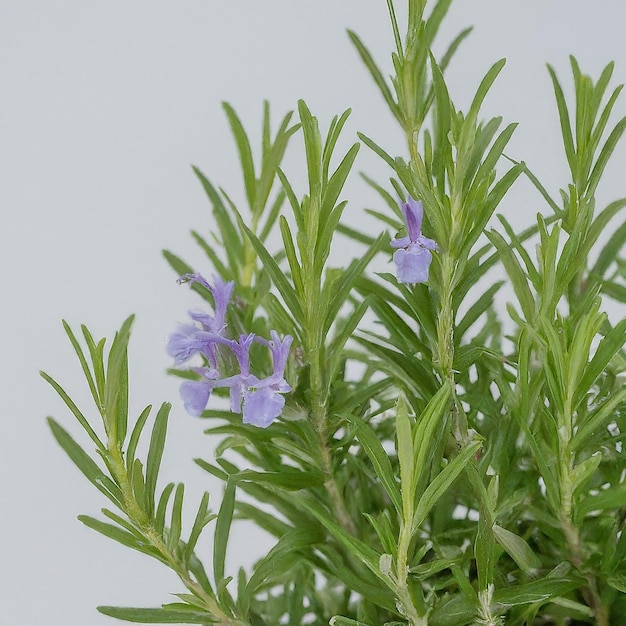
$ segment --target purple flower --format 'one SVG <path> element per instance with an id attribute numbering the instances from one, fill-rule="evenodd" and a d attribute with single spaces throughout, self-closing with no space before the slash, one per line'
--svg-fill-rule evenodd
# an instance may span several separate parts
<path id="1" fill-rule="evenodd" d="M 200 353 L 207 357 L 213 368 L 216 367 L 216 361 L 214 347 L 213 335 L 206 332 L 193 325 L 188 324 L 180 326 L 176 332 L 172 333 L 168 339 L 167 348 L 168 355 L 174 358 L 176 366 L 182 364 L 189 360 L 196 354 Z"/>
<path id="2" fill-rule="evenodd" d="M 283 394 L 292 390 L 284 377 L 289 351 L 293 338 L 287 335 L 282 341 L 276 332 L 271 330 L 271 341 L 258 337 L 253 333 L 240 335 L 238 341 L 224 336 L 226 329 L 226 311 L 231 299 L 234 285 L 232 281 L 227 283 L 218 277 L 213 277 L 213 284 L 208 283 L 200 274 L 187 274 L 180 277 L 179 282 L 199 283 L 212 293 L 214 304 L 214 316 L 203 312 L 188 312 L 195 324 L 182 325 L 168 338 L 167 353 L 174 358 L 177 365 L 183 364 L 198 353 L 205 357 L 209 367 L 195 367 L 191 369 L 199 376 L 199 380 L 187 380 L 181 384 L 180 392 L 185 408 L 190 415 L 199 416 L 205 409 L 213 389 L 220 387 L 230 389 L 231 412 L 243 413 L 243 422 L 265 428 L 281 415 L 285 402 Z M 250 372 L 250 348 L 254 342 L 264 345 L 272 352 L 273 373 L 265 379 L 260 379 Z M 239 372 L 224 378 L 218 368 L 216 346 L 229 349 L 236 358 Z"/>
<path id="3" fill-rule="evenodd" d="M 241 412 L 241 406 L 244 393 L 251 384 L 255 384 L 258 380 L 256 377 L 250 374 L 250 360 L 249 351 L 251 346 L 255 339 L 255 335 L 252 333 L 248 335 L 241 335 L 238 342 L 234 341 L 231 344 L 231 349 L 237 360 L 239 366 L 240 374 L 225 380 L 230 389 L 230 394 L 231 412 Z"/>
<path id="4" fill-rule="evenodd" d="M 264 428 L 270 425 L 282 412 L 285 402 L 283 394 L 291 391 L 291 387 L 284 378 L 284 373 L 290 348 L 293 338 L 288 335 L 281 341 L 276 331 L 271 331 L 272 340 L 268 341 L 257 337 L 258 342 L 269 347 L 272 353 L 273 367 L 273 372 L 269 377 L 250 384 L 243 395 L 243 423 L 249 423 Z"/>
<path id="5" fill-rule="evenodd" d="M 219 384 L 219 373 L 216 369 L 200 368 L 194 368 L 197 373 L 203 375 L 203 380 L 197 381 L 186 381 L 181 384 L 179 391 L 186 410 L 191 416 L 198 417 L 204 411 L 207 405 L 212 389 Z"/>
<path id="6" fill-rule="evenodd" d="M 429 270 L 432 259 L 431 251 L 439 249 L 436 242 L 422 235 L 421 229 L 423 218 L 423 207 L 421 201 L 417 201 L 409 196 L 407 202 L 399 204 L 401 209 L 407 229 L 407 236 L 391 240 L 391 246 L 397 249 L 393 257 L 396 265 L 398 281 L 402 283 L 416 283 L 427 282 Z"/>
<path id="7" fill-rule="evenodd" d="M 268 427 L 275 419 L 281 415 L 285 402 L 285 398 L 279 393 L 273 390 L 269 387 L 261 387 L 245 394 L 243 405 L 243 423 L 251 424 L 263 428 Z"/>
<path id="8" fill-rule="evenodd" d="M 179 365 L 189 360 L 197 353 L 204 355 L 213 369 L 217 368 L 217 359 L 215 350 L 216 338 L 221 336 L 226 327 L 225 320 L 226 310 L 230 300 L 234 286 L 233 280 L 227 283 L 218 277 L 213 277 L 213 285 L 209 284 L 200 274 L 185 274 L 178 279 L 179 283 L 188 282 L 192 284 L 196 282 L 207 288 L 213 296 L 215 312 L 214 316 L 201 312 L 189 311 L 189 317 L 200 326 L 190 324 L 182 325 L 168 338 L 167 353 L 175 359 L 175 364 Z"/>
<path id="9" fill-rule="evenodd" d="M 178 279 L 179 284 L 187 282 L 191 285 L 195 283 L 200 284 L 210 291 L 212 295 L 214 303 L 215 316 L 213 317 L 202 312 L 189 312 L 190 317 L 201 324 L 203 330 L 217 334 L 221 334 L 225 327 L 225 317 L 227 308 L 231 298 L 234 287 L 234 281 L 225 282 L 220 276 L 213 276 L 213 284 L 210 284 L 201 274 L 185 274 Z"/>

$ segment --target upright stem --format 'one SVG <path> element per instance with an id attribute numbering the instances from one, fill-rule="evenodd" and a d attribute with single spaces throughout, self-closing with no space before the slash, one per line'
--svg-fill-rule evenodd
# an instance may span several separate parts
<path id="1" fill-rule="evenodd" d="M 215 598 L 190 576 L 188 570 L 177 555 L 169 550 L 161 534 L 156 531 L 149 518 L 136 499 L 126 470 L 122 453 L 118 446 L 110 446 L 107 452 L 108 465 L 113 477 L 120 487 L 123 495 L 126 512 L 131 520 L 138 526 L 142 533 L 154 548 L 156 548 L 167 564 L 178 576 L 181 581 L 192 594 L 201 601 L 205 609 L 215 617 L 219 625 L 226 626 L 244 626 L 245 622 L 235 619 L 223 612 Z"/>
<path id="2" fill-rule="evenodd" d="M 307 253 L 302 257 L 303 282 L 303 293 L 301 299 L 305 320 L 305 355 L 309 366 L 311 415 L 313 424 L 318 436 L 323 471 L 326 477 L 324 485 L 336 518 L 344 529 L 352 535 L 356 535 L 356 527 L 347 509 L 341 493 L 333 474 L 332 457 L 328 439 L 328 413 L 327 409 L 329 381 L 324 380 L 323 363 L 325 350 L 323 330 L 323 319 L 319 312 L 324 309 L 320 305 L 322 286 L 321 268 L 316 267 L 316 252 L 319 224 L 319 212 L 322 200 L 321 185 L 319 189 L 312 189 L 310 203 L 306 215 L 306 227 Z"/>
<path id="3" fill-rule="evenodd" d="M 427 626 L 428 620 L 426 613 L 426 607 L 422 599 L 419 594 L 412 595 L 409 590 L 408 583 L 409 570 L 408 565 L 409 551 L 412 538 L 413 517 L 409 515 L 409 519 L 403 519 L 401 524 L 398 547 L 395 588 L 395 594 L 405 616 L 413 626 Z M 416 600 L 419 605 L 416 608 Z"/>
<path id="4" fill-rule="evenodd" d="M 560 514 L 561 524 L 569 551 L 572 564 L 579 570 L 583 568 L 585 560 L 585 556 L 582 549 L 579 530 L 573 519 L 574 489 L 574 483 L 572 475 L 574 471 L 574 457 L 569 445 L 573 431 L 573 416 L 570 410 L 570 403 L 566 402 L 564 415 L 560 416 L 559 441 L 560 487 L 561 507 Z M 597 582 L 593 573 L 584 573 L 588 585 L 581 591 L 589 607 L 593 610 L 597 626 L 608 626 L 608 615 L 597 587 Z"/>
<path id="5" fill-rule="evenodd" d="M 244 243 L 244 260 L 241 281 L 242 286 L 247 287 L 251 287 L 257 256 L 255 250 L 248 238 L 245 238 Z M 251 226 L 251 230 L 255 236 L 257 235 L 259 219 L 259 211 L 253 211 Z"/>
<path id="6" fill-rule="evenodd" d="M 324 484 L 336 517 L 343 528 L 351 534 L 356 536 L 356 527 L 347 509 L 342 495 L 333 474 L 332 456 L 328 440 L 328 428 L 327 395 L 324 390 L 324 384 L 322 368 L 322 351 L 321 347 L 322 339 L 316 328 L 313 320 L 310 316 L 308 330 L 312 331 L 311 322 L 314 329 L 309 338 L 307 349 L 308 360 L 310 367 L 310 381 L 312 416 L 312 422 L 318 435 L 323 471 L 326 477 Z"/>

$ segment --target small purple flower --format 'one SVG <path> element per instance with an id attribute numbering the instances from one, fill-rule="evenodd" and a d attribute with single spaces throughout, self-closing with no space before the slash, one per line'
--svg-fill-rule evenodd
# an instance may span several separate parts
<path id="1" fill-rule="evenodd" d="M 171 334 L 168 339 L 167 348 L 168 355 L 174 358 L 176 365 L 180 365 L 191 359 L 195 355 L 199 353 L 207 357 L 213 367 L 217 366 L 214 349 L 213 335 L 206 332 L 193 325 L 186 324 L 179 326 L 178 330 Z"/>
<path id="2" fill-rule="evenodd" d="M 221 334 L 225 327 L 225 319 L 226 311 L 231 299 L 234 286 L 234 281 L 225 282 L 220 276 L 213 276 L 213 284 L 210 284 L 201 274 L 195 274 L 185 274 L 178 279 L 178 283 L 200 284 L 210 291 L 213 297 L 215 314 L 214 318 L 202 312 L 189 312 L 190 317 L 202 325 L 203 330 L 217 334 Z"/>
<path id="3" fill-rule="evenodd" d="M 234 285 L 233 280 L 227 283 L 218 277 L 213 277 L 213 285 L 209 284 L 200 274 L 185 274 L 178 279 L 179 283 L 187 282 L 191 284 L 196 282 L 207 288 L 213 296 L 215 312 L 214 316 L 201 312 L 189 311 L 189 317 L 200 326 L 190 324 L 182 325 L 168 338 L 167 353 L 175 359 L 175 364 L 179 365 L 189 360 L 197 353 L 204 355 L 214 370 L 217 366 L 217 359 L 215 350 L 216 336 L 221 336 L 226 327 L 225 320 L 226 310 L 231 298 Z"/>
<path id="4" fill-rule="evenodd" d="M 226 329 L 226 311 L 231 299 L 234 286 L 232 281 L 227 283 L 218 277 L 213 277 L 213 284 L 208 283 L 200 274 L 187 274 L 180 277 L 179 282 L 199 283 L 210 291 L 214 301 L 215 316 L 202 312 L 188 312 L 195 324 L 182 325 L 168 338 L 167 353 L 174 358 L 176 365 L 183 364 L 197 354 L 204 355 L 210 367 L 195 367 L 191 370 L 200 376 L 199 380 L 189 380 L 181 383 L 180 392 L 185 408 L 190 415 L 199 416 L 205 409 L 213 389 L 218 387 L 230 389 L 231 412 L 243 413 L 243 422 L 265 428 L 281 415 L 285 402 L 283 394 L 292 390 L 284 377 L 289 351 L 293 338 L 287 335 L 282 341 L 275 331 L 271 331 L 271 341 L 261 338 L 252 333 L 240 336 L 238 340 L 230 339 L 224 336 Z M 254 342 L 264 345 L 272 352 L 273 373 L 265 379 L 260 379 L 250 372 L 250 348 Z M 223 378 L 218 368 L 216 349 L 218 345 L 229 349 L 236 358 L 239 373 Z"/>
<path id="5" fill-rule="evenodd" d="M 241 335 L 239 341 L 232 341 L 230 347 L 238 362 L 240 373 L 224 381 L 230 388 L 230 394 L 231 412 L 241 412 L 241 406 L 244 393 L 251 384 L 255 384 L 258 380 L 256 377 L 250 374 L 250 360 L 249 351 L 251 346 L 255 339 L 255 335 L 252 333 L 248 335 Z"/>
<path id="6" fill-rule="evenodd" d="M 423 218 L 423 207 L 421 201 L 417 201 L 409 196 L 407 202 L 399 204 L 401 209 L 407 229 L 407 236 L 391 240 L 391 246 L 397 249 L 393 257 L 396 265 L 398 281 L 402 283 L 418 283 L 427 282 L 429 270 L 432 259 L 431 251 L 439 249 L 436 242 L 423 236 L 421 230 Z"/>
<path id="7" fill-rule="evenodd" d="M 197 373 L 202 375 L 203 379 L 199 381 L 186 381 L 181 384 L 179 391 L 186 410 L 189 414 L 195 417 L 200 416 L 207 406 L 212 389 L 219 384 L 219 373 L 216 369 L 200 368 L 194 368 Z"/>
<path id="8" fill-rule="evenodd" d="M 251 424 L 263 428 L 268 427 L 275 419 L 281 415 L 285 402 L 284 396 L 268 387 L 261 387 L 245 394 L 243 405 L 243 423 Z"/>
<path id="9" fill-rule="evenodd" d="M 257 337 L 258 342 L 269 347 L 272 353 L 273 367 L 273 372 L 269 377 L 250 384 L 247 391 L 243 395 L 243 423 L 249 423 L 264 428 L 270 425 L 282 412 L 285 402 L 283 394 L 291 391 L 291 387 L 284 378 L 284 374 L 291 344 L 294 339 L 288 335 L 281 341 L 276 331 L 271 331 L 272 340 L 268 341 Z"/>

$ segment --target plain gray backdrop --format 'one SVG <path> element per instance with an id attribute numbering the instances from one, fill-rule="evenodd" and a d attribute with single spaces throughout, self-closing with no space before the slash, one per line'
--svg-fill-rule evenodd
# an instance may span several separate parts
<path id="1" fill-rule="evenodd" d="M 159 250 L 168 247 L 208 271 L 187 232 L 193 228 L 207 234 L 212 227 L 209 207 L 189 165 L 196 164 L 240 203 L 243 197 L 237 159 L 220 103 L 227 99 L 258 139 L 263 98 L 271 99 L 275 121 L 304 97 L 324 129 L 334 114 L 353 107 L 343 146 L 347 147 L 361 129 L 394 154 L 404 152 L 401 136 L 345 34 L 347 26 L 358 32 L 387 71 L 392 43 L 384 0 L 127 1 L 7 0 L 0 2 L 0 292 L 2 306 L 0 377 L 3 403 L 0 466 L 0 625 L 94 626 L 114 622 L 94 611 L 97 604 L 157 606 L 183 588 L 171 573 L 159 564 L 101 537 L 75 520 L 77 513 L 96 515 L 105 502 L 71 464 L 49 434 L 44 418 L 51 414 L 78 436 L 72 417 L 37 373 L 42 368 L 54 375 L 78 401 L 88 407 L 87 391 L 59 320 L 88 324 L 96 335 L 111 335 L 131 311 L 137 314 L 131 348 L 132 408 L 135 415 L 147 404 L 174 401 L 163 478 L 188 482 L 189 503 L 197 502 L 203 489 L 212 490 L 214 509 L 220 504 L 220 487 L 190 461 L 196 456 L 211 456 L 211 444 L 202 434 L 204 423 L 183 413 L 175 384 L 163 371 L 171 364 L 164 351 L 166 336 L 194 301 L 164 262 Z M 452 95 L 459 107 L 466 107 L 480 79 L 495 60 L 506 56 L 509 62 L 486 102 L 483 114 L 521 122 L 507 154 L 526 161 L 555 195 L 568 181 L 545 62 L 553 63 L 570 94 L 569 53 L 576 54 L 584 71 L 596 77 L 609 60 L 617 61 L 614 83 L 626 80 L 626 4 L 621 0 L 526 0 L 457 0 L 443 29 L 439 49 L 467 24 L 476 26 L 448 72 Z M 230 574 L 255 561 L 271 543 L 247 525 L 237 525 L 228 559 Z M 527 184 L 521 183 L 500 208 L 517 225 L 528 225 L 544 207 Z M 384 208 L 356 175 L 346 188 L 348 224 L 380 228 L 362 218 L 363 208 Z M 599 193 L 599 205 L 624 195 L 624 147 L 619 149 Z M 356 165 L 384 182 L 389 173 L 364 148 Z M 287 168 L 299 193 L 305 192 L 297 147 Z M 343 257 L 359 252 L 342 244 Z M 616 106 L 620 115 L 626 113 L 625 98 Z"/>

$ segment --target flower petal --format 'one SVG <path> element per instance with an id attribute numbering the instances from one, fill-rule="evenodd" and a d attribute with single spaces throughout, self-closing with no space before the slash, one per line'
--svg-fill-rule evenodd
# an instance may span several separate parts
<path id="1" fill-rule="evenodd" d="M 407 232 L 409 239 L 414 244 L 421 235 L 421 230 L 423 218 L 423 206 L 421 201 L 418 201 L 409 196 L 406 203 L 402 203 L 400 207 L 404 217 L 407 228 Z"/>
<path id="2" fill-rule="evenodd" d="M 405 237 L 393 239 L 390 243 L 390 245 L 394 248 L 404 248 L 408 247 L 411 243 L 410 237 L 406 236 Z"/>
<path id="3" fill-rule="evenodd" d="M 432 256 L 430 251 L 417 245 L 411 245 L 407 250 L 401 249 L 396 251 L 393 258 L 397 269 L 397 278 L 400 283 L 422 283 L 428 280 L 429 267 L 432 260 Z"/>
<path id="4" fill-rule="evenodd" d="M 213 354 L 211 342 L 207 340 L 206 333 L 192 325 L 181 325 L 176 332 L 173 333 L 168 337 L 167 350 L 168 355 L 174 358 L 177 365 L 181 364 L 187 361 L 197 353 L 201 353 L 210 358 Z"/>
<path id="5" fill-rule="evenodd" d="M 244 395 L 243 410 L 243 423 L 248 423 L 263 428 L 267 427 L 281 414 L 284 407 L 285 401 L 284 397 L 278 392 L 274 391 L 269 387 L 263 387 Z"/>
<path id="6" fill-rule="evenodd" d="M 194 417 L 199 417 L 206 407 L 211 393 L 211 385 L 207 383 L 198 381 L 186 381 L 180 385 L 180 394 L 187 412 Z"/>
<path id="7" fill-rule="evenodd" d="M 417 243 L 421 246 L 430 250 L 438 250 L 439 248 L 436 242 L 433 240 L 429 238 L 422 236 L 420 236 L 417 241 Z"/>

